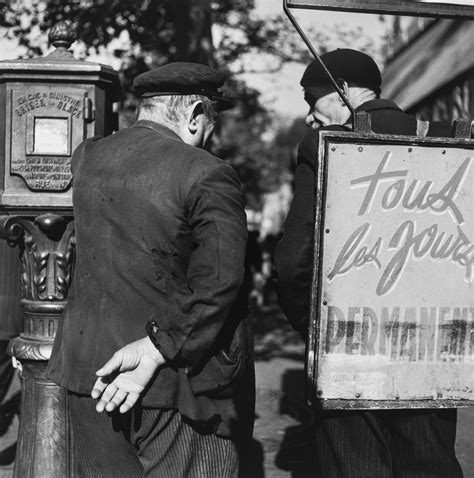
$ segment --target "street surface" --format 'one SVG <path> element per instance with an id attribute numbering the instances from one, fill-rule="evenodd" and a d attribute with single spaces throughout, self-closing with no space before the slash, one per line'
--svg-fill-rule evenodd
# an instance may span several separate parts
<path id="1" fill-rule="evenodd" d="M 250 466 L 243 478 L 299 478 L 311 476 L 311 470 L 304 468 L 305 458 L 310 453 L 312 441 L 310 424 L 311 414 L 304 405 L 303 394 L 304 373 L 303 369 L 304 355 L 304 348 L 297 333 L 292 330 L 277 307 L 273 305 L 265 307 L 256 315 L 255 326 L 255 349 L 257 388 L 256 417 L 252 454 L 244 460 Z M 18 416 L 14 413 L 12 423 L 9 418 L 17 407 L 19 396 L 19 382 L 15 381 L 6 398 L 0 422 L 0 478 L 11 478 L 18 425 Z M 466 478 L 474 478 L 474 455 L 473 451 L 474 435 L 474 408 L 459 409 L 458 419 L 457 454 Z"/>

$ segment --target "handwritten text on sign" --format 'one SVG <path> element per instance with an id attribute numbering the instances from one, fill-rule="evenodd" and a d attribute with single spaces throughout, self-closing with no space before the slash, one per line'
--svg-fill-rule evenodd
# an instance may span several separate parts
<path id="1" fill-rule="evenodd" d="M 442 230 L 442 226 L 437 221 L 420 231 L 417 231 L 416 219 L 403 220 L 386 242 L 384 237 L 378 236 L 372 245 L 365 245 L 371 226 L 371 222 L 365 222 L 356 228 L 344 244 L 338 255 L 333 268 L 328 275 L 328 279 L 332 280 L 338 275 L 349 272 L 353 268 L 359 268 L 372 261 L 382 272 L 376 288 L 376 295 L 385 295 L 397 284 L 403 273 L 411 256 L 412 260 L 419 260 L 425 258 L 450 260 L 465 270 L 465 277 L 469 282 L 472 278 L 472 265 L 474 261 L 474 246 L 463 230 L 465 219 L 456 201 L 471 166 L 472 158 L 466 158 L 445 184 L 437 189 L 432 180 L 407 180 L 409 169 L 394 170 L 387 167 L 393 153 L 387 152 L 381 160 L 373 174 L 357 178 L 351 181 L 351 186 L 360 186 L 366 190 L 358 212 L 358 217 L 368 217 L 371 207 L 378 207 L 382 213 L 398 208 L 408 212 L 421 212 L 426 211 L 434 215 L 449 214 L 456 226 L 456 232 L 452 234 Z M 387 250 L 395 252 L 387 264 L 382 264 L 380 258 L 381 250 L 386 245 Z M 381 189 L 379 196 L 375 193 Z"/>
<path id="2" fill-rule="evenodd" d="M 337 144 L 329 149 L 322 255 L 319 262 L 322 269 L 321 293 L 325 304 L 322 308 L 318 386 L 324 391 L 324 398 L 353 398 L 357 396 L 379 400 L 398 398 L 417 399 L 441 394 L 453 398 L 470 398 L 474 391 L 474 323 L 474 244 L 474 151 L 460 147 L 442 148 L 428 145 L 376 144 Z M 465 388 L 466 379 L 473 388 Z"/>

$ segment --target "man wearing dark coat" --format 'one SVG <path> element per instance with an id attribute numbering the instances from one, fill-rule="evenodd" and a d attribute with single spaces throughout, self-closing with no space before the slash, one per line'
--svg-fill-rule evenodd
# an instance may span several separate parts
<path id="1" fill-rule="evenodd" d="M 456 425 L 456 410 L 423 410 L 367 411 L 315 411 L 314 476 L 337 478 L 434 477 L 461 477 L 462 473 L 454 452 Z M 293 327 L 300 332 L 303 338 L 307 338 L 313 256 L 314 214 L 313 210 L 315 175 L 318 158 L 318 133 L 320 129 L 339 131 L 349 130 L 350 112 L 335 90 L 319 62 L 313 61 L 307 68 L 301 80 L 306 100 L 310 108 L 305 122 L 313 129 L 304 138 L 299 147 L 295 177 L 295 195 L 285 223 L 283 236 L 275 250 L 276 285 L 280 304 Z M 418 136 L 450 136 L 451 128 L 445 124 L 421 122 L 406 114 L 393 102 L 379 98 L 381 83 L 381 75 L 376 63 L 364 53 L 348 49 L 341 49 L 321 55 L 322 60 L 355 110 L 368 112 L 371 118 L 371 128 L 376 133 Z"/>
<path id="2" fill-rule="evenodd" d="M 48 370 L 49 378 L 68 389 L 76 475 L 90 477 L 229 477 L 237 475 L 243 445 L 251 440 L 254 415 L 254 379 L 250 331 L 246 304 L 240 301 L 247 233 L 242 191 L 234 169 L 203 149 L 213 132 L 217 112 L 232 106 L 219 90 L 225 81 L 222 75 L 204 65 L 189 63 L 171 63 L 135 77 L 134 88 L 140 98 L 138 122 L 108 137 L 88 139 L 77 148 L 72 161 L 77 257 L 67 309 L 55 342 Z"/>

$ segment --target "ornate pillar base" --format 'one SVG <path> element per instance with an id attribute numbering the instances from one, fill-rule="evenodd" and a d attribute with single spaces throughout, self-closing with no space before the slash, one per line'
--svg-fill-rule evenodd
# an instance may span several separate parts
<path id="1" fill-rule="evenodd" d="M 22 394 L 19 431 L 13 478 L 64 478 L 72 476 L 67 412 L 67 394 L 66 390 L 45 378 L 47 362 L 31 361 L 22 361 Z"/>
<path id="2" fill-rule="evenodd" d="M 67 391 L 49 380 L 45 376 L 48 360 L 51 354 L 55 334 L 65 302 L 47 303 L 22 299 L 22 304 L 25 316 L 25 330 L 20 336 L 12 340 L 9 345 L 9 352 L 21 365 L 22 398 L 21 403 L 19 432 L 13 478 L 64 478 L 72 476 L 70 461 L 70 449 L 68 423 Z"/>

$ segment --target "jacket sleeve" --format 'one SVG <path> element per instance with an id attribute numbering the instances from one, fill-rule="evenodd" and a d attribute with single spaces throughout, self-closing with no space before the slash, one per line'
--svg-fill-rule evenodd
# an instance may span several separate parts
<path id="1" fill-rule="evenodd" d="M 247 232 L 243 196 L 237 175 L 231 166 L 221 163 L 207 171 L 204 175 L 195 181 L 188 192 L 185 204 L 192 236 L 193 249 L 188 266 L 185 283 L 180 286 L 174 287 L 168 301 L 152 317 L 160 326 L 155 338 L 158 349 L 169 360 L 178 360 L 189 368 L 196 367 L 215 345 L 216 339 L 225 324 L 232 304 L 236 297 L 244 276 L 244 266 Z"/>
<path id="2" fill-rule="evenodd" d="M 295 191 L 288 215 L 285 222 L 283 235 L 276 247 L 274 257 L 276 277 L 275 284 L 279 302 L 291 325 L 306 338 L 307 332 L 309 313 L 313 257 L 315 168 L 317 163 L 318 137 L 317 133 L 312 132 L 304 138 L 299 147 L 297 160 L 298 162 L 295 174 Z"/>

